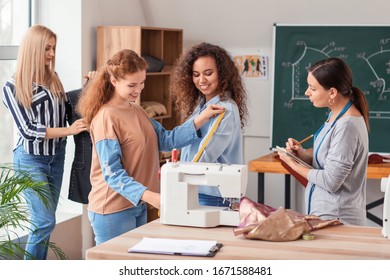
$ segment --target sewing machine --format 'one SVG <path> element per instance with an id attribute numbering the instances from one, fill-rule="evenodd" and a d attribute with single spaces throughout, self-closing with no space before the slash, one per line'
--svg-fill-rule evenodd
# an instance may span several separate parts
<path id="1" fill-rule="evenodd" d="M 215 227 L 219 225 L 238 226 L 240 220 L 238 210 L 233 210 L 229 207 L 200 206 L 198 200 L 198 186 L 218 186 L 222 197 L 229 199 L 239 199 L 245 194 L 247 183 L 248 170 L 246 165 L 232 165 L 213 163 L 170 162 L 168 162 L 161 167 L 161 184 L 160 221 L 164 224 L 200 227 Z"/>
<path id="2" fill-rule="evenodd" d="M 386 238 L 390 239 L 390 176 L 389 174 L 388 178 L 382 178 L 381 181 L 381 191 L 385 193 L 384 195 L 383 212 L 383 222 L 382 235 Z"/>

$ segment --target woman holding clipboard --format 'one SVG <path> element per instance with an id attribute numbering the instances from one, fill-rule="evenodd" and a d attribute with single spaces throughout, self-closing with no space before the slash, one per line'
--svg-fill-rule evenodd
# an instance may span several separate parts
<path id="1" fill-rule="evenodd" d="M 280 158 L 300 175 L 308 179 L 305 195 L 305 202 L 307 209 L 307 214 L 319 216 L 323 219 L 340 219 L 344 224 L 365 225 L 366 215 L 366 173 L 368 158 L 368 133 L 369 129 L 368 116 L 368 103 L 362 91 L 358 88 L 353 86 L 352 73 L 347 64 L 339 58 L 329 58 L 317 62 L 308 68 L 308 75 L 307 79 L 308 87 L 305 93 L 316 108 L 328 107 L 330 111 L 329 117 L 314 135 L 314 146 L 312 152 L 303 149 L 299 141 L 289 138 L 286 144 L 286 150 L 294 154 L 307 163 L 313 166 L 313 168 L 305 167 L 283 153 L 279 152 Z"/>

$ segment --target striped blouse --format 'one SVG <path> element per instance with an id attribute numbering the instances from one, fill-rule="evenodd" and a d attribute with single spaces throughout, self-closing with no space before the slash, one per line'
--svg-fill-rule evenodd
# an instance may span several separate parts
<path id="1" fill-rule="evenodd" d="M 15 100 L 15 82 L 13 78 L 10 78 L 3 87 L 3 102 L 10 112 L 14 120 L 14 124 L 17 132 L 17 139 L 15 148 L 22 144 L 27 153 L 37 155 L 55 155 L 56 144 L 64 138 L 45 139 L 46 133 L 46 127 L 56 128 L 57 127 L 66 127 L 66 100 L 62 97 L 59 98 L 55 96 L 47 89 L 41 85 L 34 85 L 33 90 L 32 107 L 27 109 Z"/>

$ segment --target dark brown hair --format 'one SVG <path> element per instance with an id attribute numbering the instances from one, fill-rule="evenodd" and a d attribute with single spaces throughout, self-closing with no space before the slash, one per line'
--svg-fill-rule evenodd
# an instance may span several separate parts
<path id="1" fill-rule="evenodd" d="M 312 65 L 308 68 L 308 72 L 310 72 L 322 87 L 328 90 L 333 87 L 344 96 L 349 97 L 353 102 L 356 107 L 360 112 L 363 116 L 368 130 L 369 130 L 369 114 L 368 103 L 364 94 L 361 90 L 353 85 L 353 81 L 352 72 L 349 66 L 341 59 L 332 57 L 317 62 Z"/>

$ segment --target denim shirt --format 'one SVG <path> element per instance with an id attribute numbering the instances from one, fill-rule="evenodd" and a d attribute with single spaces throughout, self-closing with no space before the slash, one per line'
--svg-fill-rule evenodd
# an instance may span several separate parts
<path id="1" fill-rule="evenodd" d="M 243 164 L 243 159 L 242 136 L 240 118 L 238 108 L 236 104 L 232 99 L 224 100 L 220 100 L 219 96 L 216 96 L 206 103 L 200 103 L 192 115 L 188 120 L 192 120 L 195 118 L 210 104 L 217 104 L 225 108 L 225 114 L 222 120 L 199 159 L 198 162 L 233 164 Z M 184 147 L 181 152 L 181 161 L 192 161 L 205 140 L 208 134 L 212 128 L 217 118 L 213 118 L 200 129 L 201 137 L 195 140 L 189 145 Z M 199 193 L 214 196 L 221 197 L 218 187 L 203 186 L 199 186 Z"/>
<path id="2" fill-rule="evenodd" d="M 167 130 L 158 122 L 150 117 L 150 119 L 156 134 L 160 151 L 170 151 L 173 149 L 179 149 L 185 146 L 189 145 L 201 137 L 200 132 L 195 130 L 194 120 L 190 119 L 181 125 L 176 127 L 172 130 Z"/>

